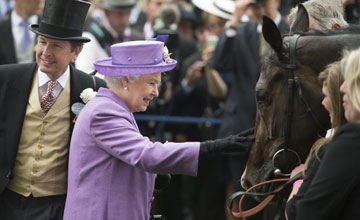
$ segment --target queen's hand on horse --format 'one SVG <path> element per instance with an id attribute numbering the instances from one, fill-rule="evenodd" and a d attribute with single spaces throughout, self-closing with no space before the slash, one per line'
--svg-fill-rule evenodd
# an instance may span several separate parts
<path id="1" fill-rule="evenodd" d="M 222 153 L 229 153 L 248 152 L 248 151 L 254 140 L 253 130 L 252 128 L 235 135 L 231 135 L 225 138 L 201 142 L 200 147 L 200 157 L 202 157 L 212 155 L 216 155 Z"/>

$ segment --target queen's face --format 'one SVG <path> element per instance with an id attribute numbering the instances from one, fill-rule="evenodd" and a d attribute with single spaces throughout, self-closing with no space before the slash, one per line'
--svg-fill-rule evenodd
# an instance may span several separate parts
<path id="1" fill-rule="evenodd" d="M 158 73 L 148 74 L 141 75 L 138 79 L 133 82 L 128 84 L 127 89 L 129 93 L 129 97 L 128 102 L 127 104 L 131 112 L 141 112 L 145 111 L 150 103 L 151 100 L 159 95 L 158 87 L 161 81 L 161 74 L 159 71 Z"/>
<path id="2" fill-rule="evenodd" d="M 356 110 L 353 104 L 349 98 L 348 93 L 348 89 L 346 84 L 345 82 L 341 85 L 340 90 L 344 93 L 343 100 L 343 104 L 345 112 L 345 118 L 346 118 L 348 122 L 360 122 L 360 112 Z"/>

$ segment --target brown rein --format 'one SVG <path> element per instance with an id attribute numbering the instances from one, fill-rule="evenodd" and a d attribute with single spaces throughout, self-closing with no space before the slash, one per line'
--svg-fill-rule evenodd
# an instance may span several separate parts
<path id="1" fill-rule="evenodd" d="M 291 178 L 281 178 L 279 179 L 275 179 L 262 182 L 255 185 L 251 187 L 245 191 L 236 192 L 229 198 L 227 208 L 228 212 L 234 217 L 237 218 L 241 218 L 244 220 L 248 217 L 256 214 L 265 208 L 271 201 L 276 195 L 279 192 L 286 186 L 290 179 Z M 245 211 L 242 210 L 242 204 L 244 199 L 246 195 L 254 195 L 267 196 L 262 202 L 253 208 L 250 209 Z M 273 191 L 268 193 L 251 193 L 250 191 L 257 187 L 267 184 L 274 183 L 276 182 L 285 182 L 284 184 L 278 187 Z M 233 211 L 232 208 L 234 201 L 234 199 L 239 198 L 237 197 L 241 196 L 240 201 L 238 206 L 239 210 L 239 212 Z"/>

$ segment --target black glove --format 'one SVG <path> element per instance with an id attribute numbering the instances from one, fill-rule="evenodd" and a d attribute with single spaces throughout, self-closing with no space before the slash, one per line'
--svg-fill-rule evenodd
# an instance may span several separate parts
<path id="1" fill-rule="evenodd" d="M 253 132 L 254 132 L 253 128 L 252 128 L 235 135 L 231 135 L 225 138 L 213 140 L 205 141 L 200 143 L 200 157 L 219 154 L 220 153 L 244 152 L 247 152 L 254 140 L 254 137 Z"/>

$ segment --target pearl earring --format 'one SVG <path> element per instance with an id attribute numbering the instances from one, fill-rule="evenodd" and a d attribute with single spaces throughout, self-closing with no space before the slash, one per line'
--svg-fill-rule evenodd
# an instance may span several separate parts
<path id="1" fill-rule="evenodd" d="M 128 88 L 126 87 L 124 87 L 124 90 L 128 90 Z"/>

